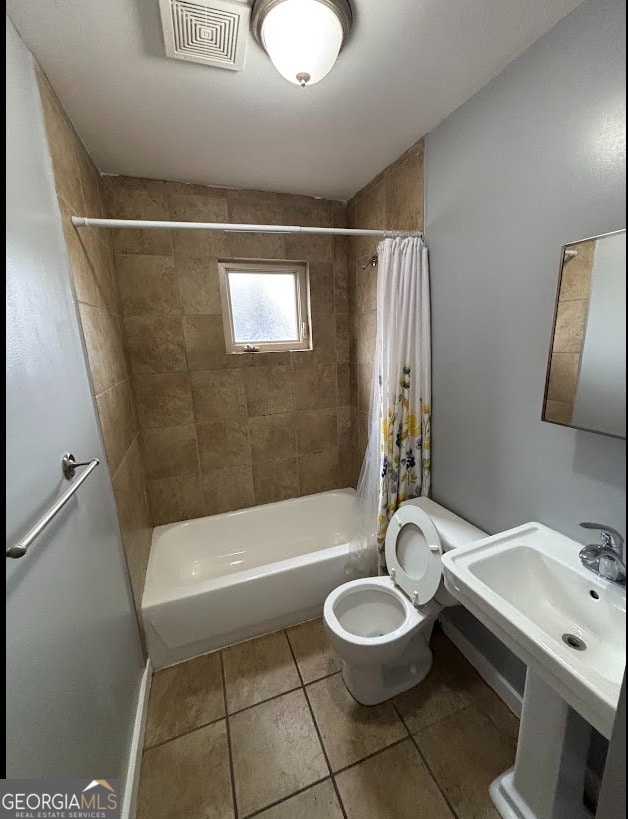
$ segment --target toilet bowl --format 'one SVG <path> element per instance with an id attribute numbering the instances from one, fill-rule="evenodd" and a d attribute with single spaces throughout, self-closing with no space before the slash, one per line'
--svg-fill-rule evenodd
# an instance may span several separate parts
<path id="1" fill-rule="evenodd" d="M 424 497 L 404 502 L 389 522 L 385 543 L 386 563 L 390 576 L 364 578 L 345 583 L 330 593 L 325 601 L 323 619 L 329 644 L 342 661 L 342 672 L 345 685 L 356 700 L 366 706 L 380 703 L 420 683 L 431 669 L 432 657 L 429 642 L 434 624 L 444 607 L 458 604 L 442 585 L 441 552 L 483 538 L 486 534 L 443 507 Z"/>

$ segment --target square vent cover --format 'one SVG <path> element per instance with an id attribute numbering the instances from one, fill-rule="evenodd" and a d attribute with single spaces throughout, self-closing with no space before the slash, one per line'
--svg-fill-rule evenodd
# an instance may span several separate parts
<path id="1" fill-rule="evenodd" d="M 164 37 L 166 55 L 172 58 L 199 63 L 229 70 L 239 71 L 243 69 L 250 19 L 250 9 L 248 5 L 223 0 L 160 0 L 160 8 Z"/>

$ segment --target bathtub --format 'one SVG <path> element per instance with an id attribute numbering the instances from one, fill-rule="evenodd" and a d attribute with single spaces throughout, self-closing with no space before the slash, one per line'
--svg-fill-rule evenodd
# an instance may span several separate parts
<path id="1" fill-rule="evenodd" d="M 154 668 L 160 668 L 241 641 L 319 616 L 328 593 L 347 580 L 345 565 L 354 524 L 356 493 L 354 489 L 342 489 L 208 517 L 156 527 L 153 533 L 141 610 L 148 653 Z"/>

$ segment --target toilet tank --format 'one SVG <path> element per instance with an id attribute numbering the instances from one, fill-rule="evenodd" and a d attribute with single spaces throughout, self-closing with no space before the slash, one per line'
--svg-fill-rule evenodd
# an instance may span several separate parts
<path id="1" fill-rule="evenodd" d="M 430 499 L 425 497 L 421 497 L 404 502 L 418 506 L 424 510 L 430 517 L 436 528 L 440 537 L 443 551 L 447 551 L 470 543 L 488 536 L 486 532 L 482 531 L 454 513 Z M 435 597 L 436 601 L 444 606 L 453 606 L 460 604 L 445 588 L 444 582 L 442 579 Z"/>

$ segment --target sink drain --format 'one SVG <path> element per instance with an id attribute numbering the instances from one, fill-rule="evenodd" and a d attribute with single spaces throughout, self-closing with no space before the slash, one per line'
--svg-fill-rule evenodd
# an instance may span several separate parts
<path id="1" fill-rule="evenodd" d="M 575 635 L 568 633 L 564 633 L 562 637 L 563 642 L 571 648 L 580 651 L 584 651 L 587 647 L 583 640 Z"/>

